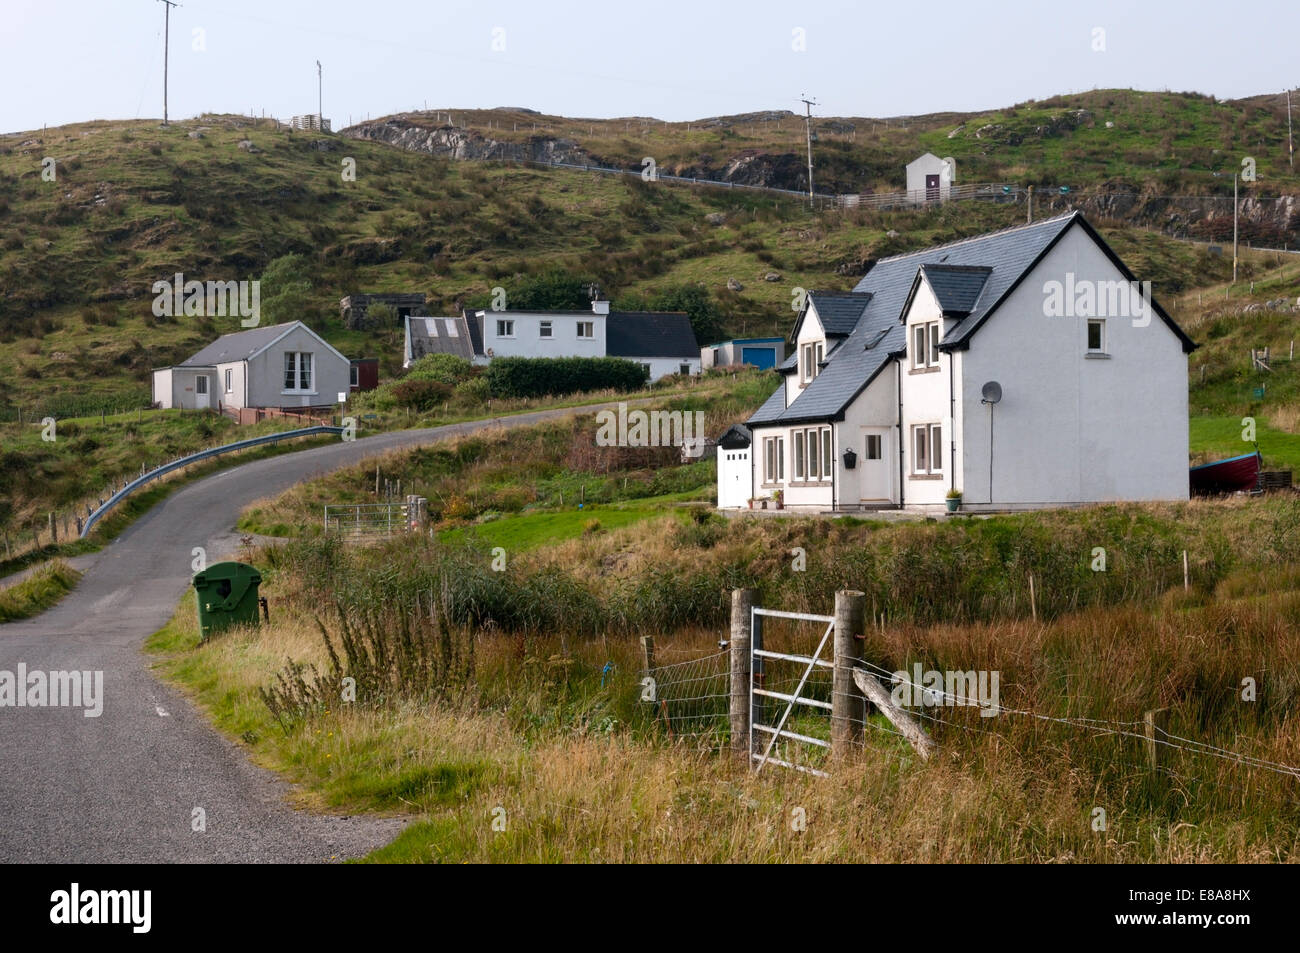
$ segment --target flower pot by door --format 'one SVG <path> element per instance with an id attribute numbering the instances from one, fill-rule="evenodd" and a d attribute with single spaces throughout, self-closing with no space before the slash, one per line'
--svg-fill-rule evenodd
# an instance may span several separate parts
<path id="1" fill-rule="evenodd" d="M 960 497 L 956 498 L 947 498 L 946 501 L 947 511 L 951 513 L 959 510 L 962 501 Z"/>

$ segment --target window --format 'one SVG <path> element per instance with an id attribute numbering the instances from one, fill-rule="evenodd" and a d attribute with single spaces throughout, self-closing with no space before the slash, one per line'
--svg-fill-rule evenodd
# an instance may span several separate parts
<path id="1" fill-rule="evenodd" d="M 912 369 L 924 369 L 938 366 L 939 360 L 939 354 L 940 326 L 939 321 L 913 325 L 912 354 Z"/>
<path id="2" fill-rule="evenodd" d="M 866 435 L 864 457 L 868 460 L 878 460 L 882 459 L 882 442 L 881 435 L 877 434 Z"/>
<path id="3" fill-rule="evenodd" d="M 792 437 L 794 442 L 794 480 L 825 481 L 832 479 L 832 467 L 833 459 L 831 431 L 829 427 L 793 431 Z"/>
<path id="4" fill-rule="evenodd" d="M 539 325 L 539 336 L 542 338 L 553 338 L 553 330 L 552 321 L 548 320 L 542 320 Z"/>
<path id="5" fill-rule="evenodd" d="M 912 426 L 913 448 L 912 473 L 916 475 L 937 475 L 942 473 L 943 448 L 942 425 L 937 423 Z"/>
<path id="6" fill-rule="evenodd" d="M 812 381 L 817 376 L 820 364 L 824 358 L 824 342 L 813 342 L 802 346 L 802 365 L 801 380 L 805 383 Z"/>
<path id="7" fill-rule="evenodd" d="M 208 379 L 206 375 L 200 375 L 196 377 L 195 385 L 196 383 L 195 391 L 197 395 L 208 395 Z"/>
<path id="8" fill-rule="evenodd" d="M 1105 353 L 1105 319 L 1089 319 L 1087 323 L 1087 352 L 1092 353 Z"/>
<path id="9" fill-rule="evenodd" d="M 291 391 L 310 392 L 312 388 L 312 354 L 308 352 L 285 352 L 284 391 Z"/>
<path id="10" fill-rule="evenodd" d="M 496 336 L 506 338 L 514 336 L 514 327 L 515 323 L 513 319 L 498 319 L 496 322 Z"/>
<path id="11" fill-rule="evenodd" d="M 352 364 L 350 368 L 350 387 L 355 388 L 359 388 L 359 370 L 357 364 Z"/>
<path id="12" fill-rule="evenodd" d="M 580 339 L 590 339 L 594 338 L 594 322 L 590 321 L 579 321 L 577 324 L 577 337 Z"/>
<path id="13" fill-rule="evenodd" d="M 652 368 L 650 363 L 641 362 L 640 365 L 647 381 L 652 377 Z"/>
<path id="14" fill-rule="evenodd" d="M 691 375 L 691 364 L 684 363 L 679 366 L 679 373 L 682 375 Z"/>
<path id="15" fill-rule="evenodd" d="M 771 437 L 764 440 L 764 482 L 770 484 L 784 481 L 784 437 Z"/>
<path id="16" fill-rule="evenodd" d="M 233 393 L 233 370 L 228 368 L 224 371 L 224 391 L 227 395 Z"/>

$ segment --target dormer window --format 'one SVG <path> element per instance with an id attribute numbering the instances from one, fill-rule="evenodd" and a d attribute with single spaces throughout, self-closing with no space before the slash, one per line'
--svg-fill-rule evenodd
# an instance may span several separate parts
<path id="1" fill-rule="evenodd" d="M 940 322 L 935 321 L 913 325 L 912 336 L 911 361 L 913 370 L 923 370 L 937 367 L 939 363 Z"/>
<path id="2" fill-rule="evenodd" d="M 817 376 L 820 364 L 824 358 L 824 342 L 811 342 L 803 345 L 801 361 L 801 381 L 806 384 L 810 382 Z"/>

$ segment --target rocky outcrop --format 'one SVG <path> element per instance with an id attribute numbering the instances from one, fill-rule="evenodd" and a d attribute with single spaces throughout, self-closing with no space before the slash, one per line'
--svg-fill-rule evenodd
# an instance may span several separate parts
<path id="1" fill-rule="evenodd" d="M 342 134 L 351 138 L 384 142 L 402 149 L 455 159 L 479 159 L 550 162 L 582 165 L 598 163 L 572 140 L 541 136 L 529 137 L 525 142 L 507 142 L 488 137 L 476 131 L 434 122 L 423 117 L 399 115 L 378 121 L 359 124 L 345 129 Z"/>

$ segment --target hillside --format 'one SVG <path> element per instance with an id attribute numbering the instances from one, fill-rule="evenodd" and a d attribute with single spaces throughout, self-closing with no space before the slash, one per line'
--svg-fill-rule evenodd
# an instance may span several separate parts
<path id="1" fill-rule="evenodd" d="M 202 280 L 255 279 L 282 255 L 300 255 L 309 277 L 279 311 L 267 304 L 264 321 L 304 317 L 350 356 L 380 356 L 384 375 L 395 373 L 400 355 L 398 328 L 348 332 L 338 320 L 338 298 L 352 291 L 415 290 L 427 292 L 434 312 L 485 299 L 490 289 L 556 267 L 596 280 L 617 300 L 634 303 L 655 290 L 702 283 L 720 312 L 723 333 L 786 333 L 792 287 L 849 288 L 869 259 L 1021 222 L 1025 210 L 1012 204 L 959 203 L 917 212 L 810 212 L 803 203 L 757 192 L 649 184 L 634 178 L 497 163 L 456 162 L 357 140 L 277 129 L 273 122 L 210 116 L 161 128 L 149 122 L 98 122 L 0 138 L 0 360 L 13 371 L 0 382 L 0 419 L 84 414 L 147 402 L 149 368 L 176 361 L 236 324 L 233 318 L 154 318 L 152 284 L 178 272 Z M 1100 220 L 1109 239 L 1140 274 L 1153 276 L 1158 296 L 1227 278 L 1228 263 L 1194 246 Z M 340 174 L 345 157 L 356 159 L 356 182 L 345 182 Z M 42 181 L 42 159 L 56 159 L 57 182 Z M 728 278 L 740 282 L 743 291 L 727 290 Z"/>

